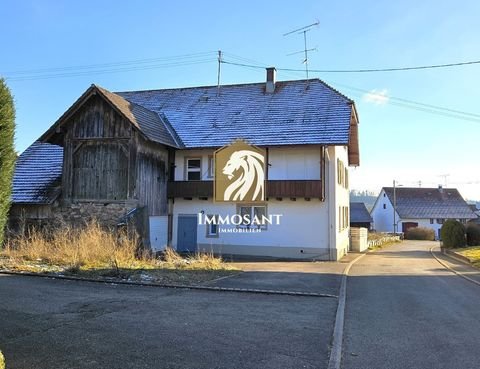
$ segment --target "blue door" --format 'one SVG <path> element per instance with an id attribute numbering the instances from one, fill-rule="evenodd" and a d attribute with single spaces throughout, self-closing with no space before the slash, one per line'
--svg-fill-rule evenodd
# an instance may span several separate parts
<path id="1" fill-rule="evenodd" d="M 197 215 L 179 215 L 178 218 L 177 243 L 177 251 L 180 252 L 192 252 L 192 253 L 197 251 Z"/>

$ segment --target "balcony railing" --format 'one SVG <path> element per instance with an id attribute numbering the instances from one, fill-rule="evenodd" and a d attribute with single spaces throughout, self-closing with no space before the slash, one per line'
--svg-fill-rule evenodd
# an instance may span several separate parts
<path id="1" fill-rule="evenodd" d="M 267 198 L 323 198 L 322 193 L 322 180 L 267 180 L 266 187 L 266 194 Z M 186 198 L 209 197 L 213 197 L 213 181 L 169 181 L 167 188 L 167 193 L 169 198 Z"/>

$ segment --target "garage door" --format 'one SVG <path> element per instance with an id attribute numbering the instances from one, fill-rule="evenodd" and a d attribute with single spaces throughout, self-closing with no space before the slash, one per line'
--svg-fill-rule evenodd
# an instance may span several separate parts
<path id="1" fill-rule="evenodd" d="M 160 251 L 165 250 L 168 240 L 168 216 L 149 216 L 150 241 L 151 247 L 153 251 Z"/>

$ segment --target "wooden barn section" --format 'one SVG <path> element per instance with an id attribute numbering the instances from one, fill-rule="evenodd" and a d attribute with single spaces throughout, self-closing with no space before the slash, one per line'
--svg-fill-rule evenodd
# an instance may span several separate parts
<path id="1" fill-rule="evenodd" d="M 13 211 L 18 213 L 23 210 L 27 218 L 31 218 L 41 211 L 42 222 L 59 220 L 75 224 L 94 218 L 109 226 L 115 226 L 133 217 L 144 240 L 148 244 L 150 240 L 149 223 L 160 220 L 166 231 L 168 211 L 167 188 L 169 155 L 174 155 L 168 147 L 177 147 L 163 122 L 158 115 L 96 86 L 92 85 L 34 145 L 44 151 L 46 147 L 58 148 L 55 153 L 64 152 L 60 170 L 61 178 L 57 178 L 57 196 L 43 201 L 32 210 L 32 204 L 14 202 Z M 44 190 L 50 190 L 51 183 L 41 183 Z"/>

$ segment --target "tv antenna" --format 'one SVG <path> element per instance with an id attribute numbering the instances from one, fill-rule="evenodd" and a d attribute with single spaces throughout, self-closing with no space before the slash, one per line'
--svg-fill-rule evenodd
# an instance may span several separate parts
<path id="1" fill-rule="evenodd" d="M 444 180 L 444 186 L 447 187 L 448 181 L 448 176 L 449 178 L 450 174 L 440 174 L 442 175 L 438 175 L 438 177 L 442 177 Z"/>
<path id="2" fill-rule="evenodd" d="M 302 53 L 304 54 L 304 59 L 302 63 L 305 64 L 306 77 L 308 80 L 309 76 L 308 63 L 308 52 L 312 51 L 316 51 L 316 48 L 312 48 L 308 49 L 307 44 L 307 33 L 315 27 L 319 25 L 319 21 L 317 20 L 316 22 L 311 24 L 288 32 L 284 34 L 283 35 L 283 36 L 287 36 L 293 34 L 303 34 L 304 42 L 304 49 L 300 51 L 297 51 L 286 55 L 289 56 L 294 55 Z"/>

